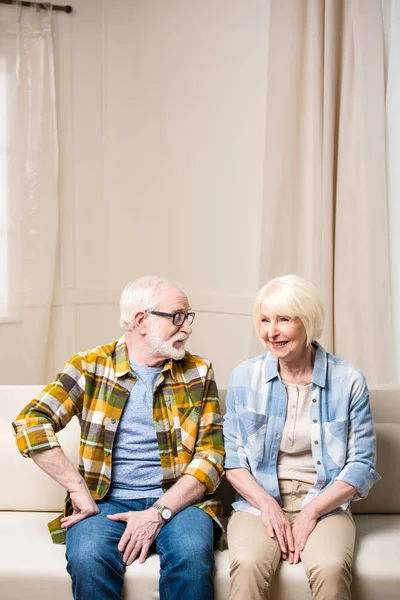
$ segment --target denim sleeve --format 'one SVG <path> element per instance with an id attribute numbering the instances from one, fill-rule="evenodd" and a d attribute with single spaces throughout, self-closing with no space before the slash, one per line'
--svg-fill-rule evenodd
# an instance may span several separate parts
<path id="1" fill-rule="evenodd" d="M 349 418 L 349 424 L 347 448 L 346 463 L 342 470 L 336 479 L 347 483 L 355 487 L 358 493 L 354 496 L 352 500 L 358 500 L 366 497 L 372 486 L 381 478 L 375 470 L 376 458 L 376 441 L 374 424 L 370 405 L 368 388 L 363 377 L 362 380 L 357 382 L 352 392 L 352 396 L 350 401 Z"/>
<path id="2" fill-rule="evenodd" d="M 224 467 L 225 469 L 242 468 L 250 469 L 244 448 L 244 446 L 239 426 L 238 408 L 240 395 L 243 394 L 243 390 L 237 384 L 234 371 L 231 378 L 226 399 L 226 413 L 224 417 L 223 429 L 225 449 L 226 453 Z"/>

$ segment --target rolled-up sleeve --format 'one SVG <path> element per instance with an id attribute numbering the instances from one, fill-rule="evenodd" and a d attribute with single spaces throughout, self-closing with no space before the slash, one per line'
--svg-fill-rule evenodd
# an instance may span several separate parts
<path id="1" fill-rule="evenodd" d="M 346 463 L 336 479 L 347 483 L 356 488 L 358 493 L 351 500 L 358 500 L 366 497 L 369 491 L 374 484 L 382 478 L 379 475 L 375 470 L 376 458 L 376 440 L 374 424 L 370 405 L 368 389 L 364 379 L 354 392 L 350 403 L 349 418 L 349 424 Z"/>
<path id="2" fill-rule="evenodd" d="M 224 469 L 245 468 L 250 470 L 239 426 L 237 395 L 236 375 L 234 370 L 229 384 L 226 402 L 226 413 L 224 417 L 223 431 L 225 448 L 225 458 Z"/>
<path id="3" fill-rule="evenodd" d="M 51 449 L 60 445 L 56 433 L 65 427 L 72 417 L 80 412 L 80 403 L 84 392 L 85 370 L 85 363 L 81 356 L 77 355 L 70 360 L 54 382 L 46 386 L 40 393 L 37 398 L 32 400 L 21 412 L 12 424 L 18 448 L 23 456 L 27 457 L 32 453 Z"/>
<path id="4" fill-rule="evenodd" d="M 192 459 L 185 469 L 182 474 L 188 474 L 193 476 L 206 486 L 208 493 L 213 493 L 219 485 L 221 477 L 223 473 L 224 450 L 222 428 L 222 418 L 219 404 L 217 387 L 215 381 L 211 364 L 208 369 L 204 387 L 204 392 L 198 432 L 194 454 Z"/>

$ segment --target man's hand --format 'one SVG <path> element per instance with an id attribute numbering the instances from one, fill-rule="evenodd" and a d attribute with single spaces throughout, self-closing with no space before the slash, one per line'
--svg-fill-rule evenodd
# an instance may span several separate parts
<path id="1" fill-rule="evenodd" d="M 126 528 L 118 544 L 118 549 L 123 555 L 123 561 L 128 566 L 136 559 L 139 554 L 139 563 L 145 562 L 151 545 L 157 536 L 164 523 L 157 510 L 152 507 L 142 511 L 133 511 L 122 513 L 118 513 L 111 515 L 107 515 L 108 518 L 115 521 L 123 521 L 127 523 Z"/>
<path id="2" fill-rule="evenodd" d="M 280 547 L 283 559 L 286 559 L 289 554 L 294 552 L 295 548 L 291 525 L 278 503 L 271 496 L 267 502 L 263 507 L 261 517 L 262 521 L 266 528 L 268 534 L 272 539 L 276 539 Z"/>
<path id="3" fill-rule="evenodd" d="M 294 544 L 295 548 L 294 553 L 289 555 L 289 563 L 298 563 L 300 559 L 300 554 L 303 550 L 306 544 L 308 538 L 316 526 L 318 517 L 316 513 L 310 505 L 306 505 L 300 512 L 294 521 L 292 529 L 293 530 Z"/>
<path id="4" fill-rule="evenodd" d="M 63 528 L 67 528 L 88 517 L 99 513 L 99 509 L 96 503 L 91 496 L 86 484 L 83 480 L 69 489 L 69 490 L 73 511 L 72 515 L 61 518 L 60 522 Z"/>

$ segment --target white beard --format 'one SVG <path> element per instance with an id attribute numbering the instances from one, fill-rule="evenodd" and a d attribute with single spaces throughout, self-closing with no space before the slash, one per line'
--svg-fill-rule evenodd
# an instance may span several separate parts
<path id="1" fill-rule="evenodd" d="M 160 336 L 160 328 L 155 320 L 147 337 L 148 343 L 152 350 L 168 358 L 179 360 L 183 358 L 186 351 L 184 347 L 177 349 L 172 345 L 177 341 L 185 341 L 189 338 L 185 333 L 178 332 L 168 340 L 163 340 Z"/>

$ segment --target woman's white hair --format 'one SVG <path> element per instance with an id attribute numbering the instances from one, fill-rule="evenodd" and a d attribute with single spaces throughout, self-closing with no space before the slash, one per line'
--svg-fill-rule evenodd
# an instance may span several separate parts
<path id="1" fill-rule="evenodd" d="M 122 293 L 120 299 L 120 326 L 126 331 L 132 331 L 134 328 L 134 317 L 138 312 L 156 310 L 158 306 L 159 293 L 173 287 L 179 287 L 174 283 L 166 279 L 155 276 L 145 276 L 127 284 Z"/>
<path id="2" fill-rule="evenodd" d="M 325 310 L 321 299 L 315 287 L 305 279 L 299 275 L 286 275 L 274 278 L 261 288 L 256 298 L 253 314 L 254 322 L 256 330 L 261 340 L 260 333 L 260 317 L 262 306 L 264 306 L 269 310 L 281 316 L 287 316 L 292 318 L 299 317 L 305 328 L 307 336 L 307 345 L 321 336 L 323 330 L 325 314 Z"/>

